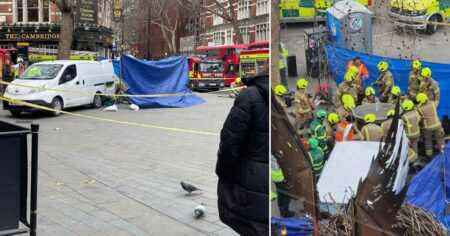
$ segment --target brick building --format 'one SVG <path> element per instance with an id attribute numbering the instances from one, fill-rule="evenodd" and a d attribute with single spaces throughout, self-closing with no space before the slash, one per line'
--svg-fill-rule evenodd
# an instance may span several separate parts
<path id="1" fill-rule="evenodd" d="M 138 35 L 138 57 L 143 58 L 159 59 L 171 55 L 169 47 L 163 35 L 160 27 L 154 24 L 149 24 L 150 18 L 145 19 L 141 19 L 139 26 Z M 174 21 L 172 21 L 173 25 L 176 17 L 176 11 L 179 11 L 179 19 L 178 26 L 176 32 L 175 39 L 177 51 L 177 55 L 180 51 L 180 38 L 182 38 L 190 35 L 190 32 L 187 26 L 189 25 L 192 20 L 189 15 L 187 15 L 183 9 L 175 9 L 175 7 L 171 7 L 167 12 L 168 16 Z M 167 37 L 171 38 L 170 32 Z"/>
<path id="2" fill-rule="evenodd" d="M 269 26 L 270 0 L 234 0 L 235 17 L 237 17 L 239 28 L 243 38 L 243 43 L 250 43 L 269 40 L 270 27 Z M 203 12 L 203 18 L 206 31 L 201 37 L 202 40 L 201 44 L 204 45 L 212 44 L 217 45 L 226 45 L 233 44 L 235 37 L 235 33 L 231 24 L 224 21 L 221 17 L 209 12 Z M 210 0 L 205 1 L 209 8 L 217 8 L 216 3 L 214 3 Z M 224 6 L 228 9 L 228 0 L 220 0 Z"/>
<path id="3" fill-rule="evenodd" d="M 49 49 L 45 54 L 53 54 L 58 45 L 61 15 L 57 6 L 48 0 L 2 0 L 0 3 L 0 47 L 5 48 L 17 47 L 18 43 L 22 45 L 27 45 L 31 48 Z M 75 15 L 74 37 L 72 49 L 98 52 L 102 55 L 109 55 L 113 39 L 113 33 L 111 29 L 112 23 L 112 0 L 77 0 Z"/>

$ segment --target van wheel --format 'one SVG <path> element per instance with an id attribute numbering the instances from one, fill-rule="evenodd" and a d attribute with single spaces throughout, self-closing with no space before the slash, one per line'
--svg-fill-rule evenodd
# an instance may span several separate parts
<path id="1" fill-rule="evenodd" d="M 21 115 L 21 111 L 15 110 L 10 110 L 10 113 L 15 117 L 19 117 Z"/>
<path id="2" fill-rule="evenodd" d="M 99 95 L 95 95 L 93 100 L 92 107 L 96 109 L 100 108 L 102 105 L 102 97 Z"/>
<path id="3" fill-rule="evenodd" d="M 428 24 L 426 30 L 426 32 L 430 34 L 434 34 L 437 30 L 438 26 L 437 24 Z M 434 15 L 430 17 L 429 22 L 432 23 L 437 23 L 438 21 L 438 16 L 436 15 Z"/>
<path id="4" fill-rule="evenodd" d="M 50 113 L 52 117 L 53 116 L 56 117 L 60 115 L 61 113 L 60 111 L 62 110 L 63 106 L 62 100 L 59 98 L 55 98 L 52 100 L 51 107 L 53 109 L 58 111 L 54 111 Z"/>
<path id="5" fill-rule="evenodd" d="M 196 90 L 195 89 L 195 86 L 193 82 L 190 82 L 189 86 L 192 91 Z"/>

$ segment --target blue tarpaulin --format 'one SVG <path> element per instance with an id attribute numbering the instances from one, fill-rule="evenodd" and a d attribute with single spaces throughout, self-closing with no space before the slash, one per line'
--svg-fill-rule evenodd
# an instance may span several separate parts
<path id="1" fill-rule="evenodd" d="M 140 97 L 129 97 L 130 101 L 142 108 L 155 108 L 178 107 L 186 107 L 204 103 L 203 99 L 193 94 L 188 87 L 189 83 L 187 58 L 184 56 L 165 59 L 157 61 L 144 61 L 130 57 L 125 55 L 121 55 L 120 60 L 120 78 L 126 83 L 129 88 L 126 93 L 131 95 L 154 94 L 183 94 L 179 96 L 159 97 L 146 98 Z M 114 62 L 114 69 L 117 74 L 117 66 L 118 62 Z"/>
<path id="2" fill-rule="evenodd" d="M 408 80 L 412 60 L 405 60 L 380 57 L 380 56 L 364 54 L 362 53 L 327 45 L 326 49 L 329 67 L 332 75 L 338 84 L 342 82 L 346 69 L 347 63 L 356 56 L 359 56 L 368 69 L 369 73 L 369 78 L 364 81 L 364 87 L 368 86 L 380 76 L 380 73 L 376 67 L 377 63 L 384 60 L 389 63 L 390 70 L 394 77 L 396 85 L 400 86 L 402 93 L 407 94 Z M 429 67 L 432 71 L 432 78 L 438 82 L 440 89 L 441 96 L 438 111 L 440 117 L 445 114 L 450 114 L 450 64 L 445 64 L 433 63 L 422 61 L 422 67 Z"/>
<path id="3" fill-rule="evenodd" d="M 285 227 L 287 232 L 286 236 L 306 236 L 310 235 L 314 233 L 314 229 L 313 224 L 310 219 L 302 218 L 282 218 L 272 217 L 271 223 L 272 225 L 272 229 L 276 229 L 280 227 Z"/>
<path id="4" fill-rule="evenodd" d="M 430 209 L 442 221 L 449 221 L 445 217 L 441 217 L 446 207 L 446 201 L 450 201 L 450 142 L 446 145 L 444 154 L 439 154 L 423 169 L 413 178 L 409 186 L 405 201 L 419 207 Z M 445 192 L 444 189 L 444 174 L 445 176 Z"/>

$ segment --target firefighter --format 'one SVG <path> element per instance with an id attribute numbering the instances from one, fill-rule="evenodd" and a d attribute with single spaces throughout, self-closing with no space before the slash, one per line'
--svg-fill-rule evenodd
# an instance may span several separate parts
<path id="1" fill-rule="evenodd" d="M 291 198 L 289 195 L 289 186 L 283 174 L 282 170 L 279 166 L 276 159 L 272 154 L 271 156 L 271 176 L 272 180 L 275 184 L 277 193 L 276 194 L 272 192 L 271 195 L 275 195 L 278 201 L 277 201 L 281 216 L 281 217 L 286 218 L 293 217 L 295 214 L 295 212 L 289 210 L 289 206 L 290 204 Z"/>
<path id="2" fill-rule="evenodd" d="M 438 107 L 440 98 L 440 91 L 438 83 L 433 79 L 431 77 L 431 69 L 427 67 L 421 70 L 420 75 L 420 85 L 419 92 L 423 93 L 427 95 L 429 100 L 434 102 L 436 103 L 436 107 Z"/>
<path id="3" fill-rule="evenodd" d="M 241 78 L 237 77 L 234 82 L 233 81 L 230 85 L 229 96 L 231 98 L 236 98 L 236 97 L 242 90 L 241 85 Z"/>
<path id="4" fill-rule="evenodd" d="M 380 101 L 375 95 L 375 91 L 373 87 L 367 87 L 365 90 L 365 97 L 362 101 L 362 104 L 377 103 L 381 102 Z"/>
<path id="5" fill-rule="evenodd" d="M 314 109 L 311 96 L 307 91 L 308 87 L 308 80 L 302 78 L 297 81 L 297 90 L 295 94 L 295 100 L 294 100 L 296 111 L 296 132 L 302 137 L 307 135 L 305 130 L 309 122 L 312 118 L 312 110 Z"/>
<path id="6" fill-rule="evenodd" d="M 377 67 L 381 74 L 380 77 L 370 86 L 378 86 L 378 92 L 380 95 L 380 101 L 383 102 L 387 102 L 389 95 L 389 94 L 391 90 L 394 85 L 394 80 L 393 76 L 389 70 L 388 69 L 389 67 L 387 62 L 383 61 L 377 64 Z"/>
<path id="7" fill-rule="evenodd" d="M 284 111 L 287 107 L 286 100 L 285 102 L 284 95 L 286 94 L 287 90 L 285 86 L 281 84 L 275 86 L 274 92 L 276 96 L 275 97 L 276 100 L 282 107 Z"/>
<path id="8" fill-rule="evenodd" d="M 422 66 L 421 62 L 418 60 L 416 60 L 412 62 L 411 66 L 411 70 L 409 75 L 408 86 L 408 95 L 410 98 L 411 99 L 415 99 L 420 88 L 420 82 L 419 78 L 420 74 L 420 69 L 421 71 Z"/>
<path id="9" fill-rule="evenodd" d="M 375 114 L 369 113 L 364 116 L 364 120 L 366 124 L 362 129 L 361 131 L 364 141 L 372 141 L 379 142 L 381 139 L 383 135 L 381 128 L 381 127 L 375 124 L 376 118 Z"/>
<path id="10" fill-rule="evenodd" d="M 341 83 L 338 87 L 336 91 L 333 95 L 333 103 L 334 101 L 336 107 L 338 107 L 342 105 L 341 100 L 342 102 L 342 97 L 344 94 L 348 94 L 352 96 L 355 102 L 356 101 L 357 101 L 358 92 L 357 91 L 356 84 L 354 83 L 355 79 L 355 74 L 354 76 L 352 72 L 347 72 L 344 77 L 344 82 Z"/>
<path id="11" fill-rule="evenodd" d="M 363 80 L 367 79 L 369 76 L 369 74 L 367 68 L 362 62 L 359 56 L 358 56 L 354 58 L 347 64 L 347 69 L 349 69 L 352 67 L 356 67 L 358 70 L 356 74 L 356 78 L 355 81 L 357 85 L 358 91 L 358 101 L 360 101 L 362 100 L 364 96 L 363 89 Z"/>
<path id="12" fill-rule="evenodd" d="M 408 99 L 404 101 L 401 105 L 402 105 L 403 113 L 401 117 L 402 120 L 404 124 L 406 135 L 408 137 L 410 144 L 411 147 L 415 153 L 418 153 L 418 145 L 421 133 L 420 132 L 420 126 L 419 124 L 422 118 L 421 117 L 419 113 L 415 108 L 414 110 L 414 102 Z"/>
<path id="13" fill-rule="evenodd" d="M 338 108 L 336 111 L 338 113 L 340 120 L 344 120 L 347 116 L 349 116 L 353 117 L 353 109 L 355 108 L 355 104 L 352 96 L 346 94 L 341 98 L 343 98 L 342 103 L 343 101 L 343 106 L 339 107 Z"/>
<path id="14" fill-rule="evenodd" d="M 380 125 L 383 135 L 383 137 L 386 138 L 388 133 L 388 131 L 391 126 L 393 119 L 393 118 L 395 114 L 395 110 L 391 109 L 386 114 L 387 120 L 382 123 L 381 126 Z"/>
<path id="15" fill-rule="evenodd" d="M 310 125 L 310 129 L 311 137 L 315 138 L 319 143 L 319 147 L 326 153 L 328 152 L 327 139 L 327 134 L 325 129 L 323 125 L 324 122 L 327 117 L 327 112 L 323 110 L 318 110 L 316 114 L 316 119 L 313 120 Z"/>
<path id="16" fill-rule="evenodd" d="M 322 149 L 321 149 L 319 145 L 319 141 L 314 138 L 309 138 L 307 141 L 308 146 L 310 147 L 310 151 L 308 152 L 310 160 L 312 164 L 314 170 L 314 174 L 317 181 L 318 180 L 320 176 L 323 167 L 324 161 L 324 153 Z"/>
<path id="17" fill-rule="evenodd" d="M 324 126 L 327 134 L 327 143 L 331 150 L 334 145 L 335 141 L 335 134 L 337 126 L 338 125 L 340 121 L 339 116 L 337 113 L 331 113 L 328 115 L 327 122 L 324 122 Z"/>
<path id="18" fill-rule="evenodd" d="M 363 138 L 358 129 L 356 125 L 354 125 L 353 117 L 349 115 L 343 119 L 337 126 L 335 134 L 335 142 L 351 141 L 356 140 L 363 140 Z M 356 132 L 357 136 L 354 135 Z"/>
<path id="19" fill-rule="evenodd" d="M 401 90 L 399 86 L 393 86 L 390 93 L 387 103 L 395 105 L 397 101 L 397 100 L 400 96 L 401 92 Z M 402 102 L 401 100 L 400 103 Z"/>
<path id="20" fill-rule="evenodd" d="M 442 152 L 444 144 L 444 131 L 442 127 L 436 110 L 437 106 L 434 101 L 429 101 L 427 95 L 423 93 L 419 93 L 416 98 L 418 105 L 418 111 L 421 116 L 423 120 L 423 128 L 422 126 L 424 140 L 425 144 L 425 153 L 428 158 L 432 158 L 433 154 L 433 138 L 437 139 L 436 140 L 438 149 Z"/>

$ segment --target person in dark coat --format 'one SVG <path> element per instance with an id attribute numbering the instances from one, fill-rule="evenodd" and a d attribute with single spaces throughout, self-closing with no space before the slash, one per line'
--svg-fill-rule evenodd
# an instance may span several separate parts
<path id="1" fill-rule="evenodd" d="M 248 236 L 257 235 L 269 235 L 269 110 L 269 80 L 268 71 L 251 78 L 242 80 L 247 87 L 238 95 L 221 131 L 220 142 L 216 172 L 219 178 L 218 187 L 218 203 L 219 215 L 222 222 L 229 226 L 239 234 Z"/>

